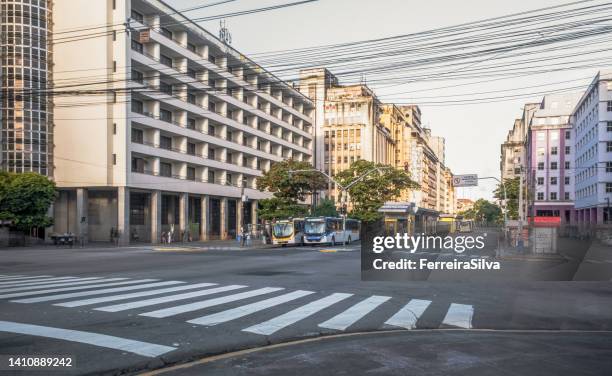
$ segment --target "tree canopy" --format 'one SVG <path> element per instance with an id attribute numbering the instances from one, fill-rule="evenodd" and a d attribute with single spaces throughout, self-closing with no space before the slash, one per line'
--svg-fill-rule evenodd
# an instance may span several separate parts
<path id="1" fill-rule="evenodd" d="M 358 160 L 351 164 L 349 168 L 337 174 L 336 179 L 339 183 L 345 187 L 354 182 L 364 174 L 377 168 L 382 169 L 369 174 L 348 189 L 352 209 L 350 216 L 361 220 L 365 222 L 370 222 L 379 219 L 381 216 L 378 210 L 386 201 L 392 200 L 399 196 L 402 191 L 406 189 L 415 189 L 420 186 L 410 178 L 410 174 L 404 170 L 393 168 L 387 165 L 380 164 L 364 160 Z"/>
<path id="2" fill-rule="evenodd" d="M 274 163 L 270 169 L 257 179 L 257 188 L 262 191 L 267 190 L 273 194 L 272 198 L 259 201 L 259 214 L 262 219 L 267 220 L 304 216 L 308 212 L 307 208 L 299 203 L 305 200 L 307 195 L 326 188 L 327 186 L 327 178 L 321 174 L 315 171 L 309 172 L 290 172 L 301 170 L 313 170 L 311 163 L 296 161 L 290 159 L 280 162 Z"/>
<path id="3" fill-rule="evenodd" d="M 332 217 L 337 217 L 338 215 L 334 201 L 330 199 L 323 198 L 316 207 L 314 211 L 313 216 Z"/>
<path id="4" fill-rule="evenodd" d="M 275 197 L 288 199 L 295 202 L 305 200 L 306 196 L 314 191 L 323 189 L 327 187 L 327 178 L 318 172 L 300 172 L 290 173 L 290 171 L 305 170 L 313 170 L 311 163 L 296 161 L 290 159 L 283 161 L 274 163 L 270 169 L 257 179 L 257 188 L 262 191 L 266 190 L 274 194 Z"/>
<path id="5" fill-rule="evenodd" d="M 466 219 L 471 219 L 479 221 L 483 221 L 491 223 L 500 221 L 502 216 L 502 211 L 499 206 L 484 199 L 479 199 L 474 203 L 473 208 L 458 214 L 465 216 Z"/>
<path id="6" fill-rule="evenodd" d="M 45 176 L 33 172 L 21 173 L 12 173 L 2 172 L 0 175 L 0 220 L 7 220 L 12 222 L 12 226 L 20 230 L 27 231 L 36 227 L 46 227 L 52 225 L 52 219 L 48 215 L 48 211 L 54 200 L 56 194 L 55 183 Z"/>
<path id="7" fill-rule="evenodd" d="M 508 212 L 508 219 L 518 219 L 518 212 L 520 179 L 521 178 L 517 177 L 512 179 L 504 179 L 504 183 L 506 191 L 507 199 L 506 205 Z M 494 197 L 500 200 L 504 200 L 504 192 L 501 184 L 499 184 L 494 192 Z"/>

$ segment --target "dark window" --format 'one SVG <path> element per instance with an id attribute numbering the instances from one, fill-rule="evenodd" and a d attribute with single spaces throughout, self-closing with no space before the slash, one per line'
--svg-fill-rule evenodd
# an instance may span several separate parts
<path id="1" fill-rule="evenodd" d="M 564 163 L 564 167 L 566 170 L 570 169 L 570 163 L 571 162 L 567 161 L 565 162 Z"/>
<path id="2" fill-rule="evenodd" d="M 190 129 L 195 130 L 196 128 L 196 120 L 192 118 L 188 118 L 187 121 L 187 128 Z"/>
<path id="3" fill-rule="evenodd" d="M 187 96 L 187 102 L 192 104 L 196 104 L 196 95 L 192 93 L 188 93 Z"/>
<path id="4" fill-rule="evenodd" d="M 555 192 L 550 192 L 550 200 L 553 201 L 557 200 L 557 193 Z"/>
<path id="5" fill-rule="evenodd" d="M 208 128 L 208 134 L 214 136 L 215 136 L 215 126 L 213 125 L 209 125 Z"/>
<path id="6" fill-rule="evenodd" d="M 193 167 L 187 167 L 187 179 L 195 181 L 196 179 L 196 169 Z"/>
<path id="7" fill-rule="evenodd" d="M 164 93 L 168 95 L 172 95 L 172 85 L 168 84 L 164 82 L 160 82 L 160 92 Z"/>
<path id="8" fill-rule="evenodd" d="M 141 23 L 144 23 L 144 18 L 142 14 L 134 10 L 132 10 L 131 13 L 131 18 Z"/>
<path id="9" fill-rule="evenodd" d="M 170 163 L 162 162 L 160 164 L 160 176 L 169 177 L 173 176 L 172 175 L 172 166 Z"/>
<path id="10" fill-rule="evenodd" d="M 556 147 L 551 147 L 551 155 L 557 155 L 558 153 L 558 148 Z"/>
<path id="11" fill-rule="evenodd" d="M 172 112 L 164 109 L 160 109 L 160 120 L 168 122 L 172 122 Z"/>
<path id="12" fill-rule="evenodd" d="M 565 185 L 569 185 L 570 183 L 570 177 L 564 177 L 564 183 Z"/>
<path id="13" fill-rule="evenodd" d="M 544 200 L 544 193 L 542 192 L 538 192 L 537 195 L 537 200 L 541 201 Z"/>
<path id="14" fill-rule="evenodd" d="M 143 53 L 143 45 L 140 43 L 132 39 L 131 42 L 131 49 L 140 53 Z"/>
<path id="15" fill-rule="evenodd" d="M 131 133 L 131 140 L 132 142 L 142 144 L 144 141 L 144 134 L 143 130 L 135 128 L 132 128 Z"/>
<path id="16" fill-rule="evenodd" d="M 132 69 L 131 76 L 132 81 L 142 84 L 143 82 L 143 73 Z"/>
<path id="17" fill-rule="evenodd" d="M 544 162 L 538 162 L 538 170 L 544 170 Z"/>
<path id="18" fill-rule="evenodd" d="M 606 162 L 606 172 L 612 172 L 612 162 Z"/>
<path id="19" fill-rule="evenodd" d="M 558 166 L 558 163 L 556 162 L 551 162 L 550 166 L 551 170 L 557 170 Z"/>
<path id="20" fill-rule="evenodd" d="M 196 153 L 196 144 L 194 143 L 187 143 L 187 153 L 191 155 L 195 155 Z"/>
<path id="21" fill-rule="evenodd" d="M 606 125 L 607 132 L 612 132 L 612 122 L 608 121 Z"/>
<path id="22" fill-rule="evenodd" d="M 145 165 L 145 160 L 141 158 L 136 157 L 132 157 L 132 171 L 135 172 L 144 173 Z"/>
<path id="23" fill-rule="evenodd" d="M 172 138 L 170 137 L 164 136 L 160 136 L 160 148 L 171 150 L 172 148 Z"/>
<path id="24" fill-rule="evenodd" d="M 132 100 L 131 104 L 131 108 L 132 112 L 140 113 L 141 114 L 144 112 L 143 107 L 144 109 L 143 103 L 142 101 L 134 100 Z"/>
<path id="25" fill-rule="evenodd" d="M 566 200 L 570 200 L 570 193 L 568 192 L 564 192 L 564 199 Z"/>
<path id="26" fill-rule="evenodd" d="M 163 27 L 161 28 L 160 29 L 160 33 L 166 37 L 170 39 L 172 39 L 173 35 L 172 31 L 171 31 L 168 29 Z"/>
<path id="27" fill-rule="evenodd" d="M 567 155 L 571 153 L 571 147 L 569 146 L 565 146 L 565 154 Z"/>
<path id="28" fill-rule="evenodd" d="M 196 71 L 193 69 L 188 69 L 187 71 L 187 75 L 190 77 L 195 79 L 196 77 Z"/>
<path id="29" fill-rule="evenodd" d="M 214 160 L 215 158 L 215 149 L 209 147 L 208 152 L 208 158 Z"/>
<path id="30" fill-rule="evenodd" d="M 551 177 L 550 180 L 550 184 L 553 185 L 557 185 L 557 177 Z"/>
<path id="31" fill-rule="evenodd" d="M 208 182 L 211 183 L 215 183 L 215 172 L 211 170 L 209 170 L 208 173 Z"/>
<path id="32" fill-rule="evenodd" d="M 565 139 L 570 139 L 571 137 L 571 131 L 565 131 Z"/>
<path id="33" fill-rule="evenodd" d="M 187 45 L 187 49 L 195 53 L 196 51 L 196 47 L 193 43 L 189 43 L 188 41 Z"/>
<path id="34" fill-rule="evenodd" d="M 173 67 L 173 62 L 171 58 L 167 56 L 163 55 L 160 55 L 160 62 L 165 65 L 169 67 Z"/>
<path id="35" fill-rule="evenodd" d="M 537 184 L 539 185 L 543 185 L 544 183 L 544 178 L 542 177 L 538 177 L 537 180 Z"/>

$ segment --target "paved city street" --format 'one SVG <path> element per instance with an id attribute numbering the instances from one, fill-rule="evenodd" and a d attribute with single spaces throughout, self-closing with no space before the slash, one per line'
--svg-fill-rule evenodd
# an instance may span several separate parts
<path id="1" fill-rule="evenodd" d="M 449 351 L 461 351 L 463 341 L 474 341 L 472 336 L 480 329 L 528 331 L 534 330 L 584 332 L 578 340 L 569 335 L 556 341 L 568 340 L 567 348 L 607 333 L 612 327 L 612 285 L 608 282 L 519 282 L 482 283 L 427 281 L 393 282 L 361 282 L 359 243 L 344 247 L 299 247 L 228 250 L 183 245 L 118 248 L 57 248 L 1 250 L 0 276 L 0 338 L 2 354 L 74 355 L 77 374 L 135 372 L 200 359 L 212 355 L 321 336 L 376 331 L 401 330 L 402 342 L 429 337 L 419 329 L 466 330 L 456 334 L 450 342 L 432 338 L 426 340 Z M 599 340 L 601 351 L 612 349 L 607 341 Z M 274 355 L 273 351 L 257 355 L 258 359 Z M 471 347 L 471 356 L 479 359 L 478 351 Z M 505 338 L 514 344 L 512 331 Z M 489 332 L 478 332 L 478 336 L 486 338 Z M 448 358 L 450 364 L 465 360 Z M 496 342 L 502 347 L 508 342 Z"/>

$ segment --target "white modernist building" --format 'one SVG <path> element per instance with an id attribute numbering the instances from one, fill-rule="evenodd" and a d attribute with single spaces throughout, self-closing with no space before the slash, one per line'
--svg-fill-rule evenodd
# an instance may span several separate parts
<path id="1" fill-rule="evenodd" d="M 255 180 L 274 163 L 288 158 L 312 162 L 313 102 L 163 2 L 155 0 L 124 0 L 102 1 L 62 0 L 54 3 L 55 66 L 54 73 L 56 91 L 73 90 L 75 84 L 86 92 L 60 94 L 55 97 L 55 180 L 61 192 L 55 206 L 54 233 L 72 232 L 90 241 L 106 241 L 115 235 L 123 245 L 132 241 L 160 242 L 162 233 L 172 233 L 175 240 L 231 237 L 245 224 L 257 222 L 257 201 L 269 195 L 256 190 Z M 86 33 L 86 37 L 77 37 L 92 25 L 108 25 Z"/>
<path id="2" fill-rule="evenodd" d="M 577 222 L 583 224 L 599 224 L 612 222 L 612 209 L 610 209 L 612 198 L 612 70 L 603 70 L 598 73 L 580 99 L 572 115 L 572 119 L 576 140 L 576 152 L 575 156 L 576 174 L 575 192 L 576 196 L 575 203 Z"/>

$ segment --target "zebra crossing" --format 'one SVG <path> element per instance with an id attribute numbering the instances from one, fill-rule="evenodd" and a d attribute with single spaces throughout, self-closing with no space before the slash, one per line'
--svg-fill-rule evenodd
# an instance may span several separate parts
<path id="1" fill-rule="evenodd" d="M 161 319 L 179 316 L 181 321 L 203 328 L 231 324 L 247 317 L 254 320 L 243 327 L 232 328 L 240 331 L 257 335 L 269 336 L 311 318 L 320 321 L 315 328 L 337 331 L 346 331 L 367 317 L 371 321 L 374 317 L 378 329 L 398 328 L 409 329 L 418 329 L 420 320 L 431 310 L 432 301 L 380 295 L 360 296 L 350 292 L 338 292 L 326 293 L 304 290 L 291 290 L 281 287 L 252 287 L 240 284 L 225 285 L 213 282 L 200 282 L 194 283 L 174 280 L 134 279 L 119 277 L 80 277 L 5 275 L 0 277 L 0 300 L 18 304 L 33 304 L 48 303 L 54 306 L 68 309 L 82 307 L 96 311 L 119 314 L 125 311 L 137 311 L 136 316 Z M 451 303 L 438 326 L 468 329 L 473 327 L 474 306 L 466 304 Z M 206 312 L 208 308 L 222 306 L 220 311 Z M 395 312 L 389 315 L 391 306 Z"/>

